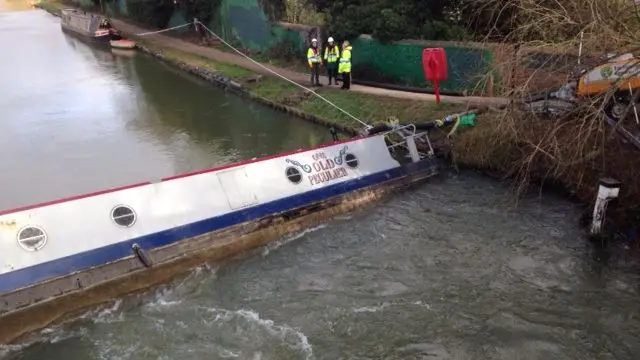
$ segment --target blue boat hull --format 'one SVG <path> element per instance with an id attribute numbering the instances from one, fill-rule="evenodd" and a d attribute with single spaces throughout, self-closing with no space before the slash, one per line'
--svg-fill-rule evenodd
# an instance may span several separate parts
<path id="1" fill-rule="evenodd" d="M 142 290 L 154 285 L 165 282 L 189 269 L 210 261 L 225 258 L 264 244 L 296 230 L 311 226 L 332 216 L 349 211 L 376 200 L 389 193 L 403 187 L 421 182 L 437 174 L 437 165 L 431 158 L 418 162 L 296 195 L 174 228 L 22 269 L 0 276 L 0 292 L 7 292 L 0 296 L 0 343 L 7 343 L 26 333 L 43 327 L 74 311 L 101 303 L 115 297 Z M 148 268 L 132 250 L 134 244 L 143 250 L 142 254 L 151 262 Z"/>

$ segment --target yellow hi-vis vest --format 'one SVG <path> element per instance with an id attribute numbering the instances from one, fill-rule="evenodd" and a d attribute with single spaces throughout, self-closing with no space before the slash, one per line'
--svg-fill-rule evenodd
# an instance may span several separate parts
<path id="1" fill-rule="evenodd" d="M 310 66 L 315 63 L 319 63 L 321 62 L 321 58 L 319 52 L 320 51 L 316 48 L 310 47 L 307 52 L 307 56 L 308 62 Z"/>
<path id="2" fill-rule="evenodd" d="M 352 47 L 348 46 L 343 49 L 342 54 L 339 61 L 338 70 L 339 73 L 350 73 L 351 71 L 351 53 Z"/>
<path id="3" fill-rule="evenodd" d="M 329 47 L 329 46 L 325 48 L 324 59 L 325 60 L 329 63 L 333 63 L 338 61 L 339 57 L 339 48 L 337 45 L 333 45 L 335 46 Z"/>

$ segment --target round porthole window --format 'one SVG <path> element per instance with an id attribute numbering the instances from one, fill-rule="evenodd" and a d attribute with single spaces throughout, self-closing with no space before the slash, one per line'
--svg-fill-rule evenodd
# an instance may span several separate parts
<path id="1" fill-rule="evenodd" d="M 129 227 L 133 225 L 136 221 L 136 215 L 132 208 L 123 205 L 119 205 L 114 208 L 111 212 L 111 217 L 114 222 L 118 225 L 124 227 Z"/>
<path id="2" fill-rule="evenodd" d="M 302 180 L 302 176 L 299 170 L 293 167 L 288 167 L 285 172 L 287 177 L 292 183 L 297 184 L 301 182 Z"/>
<path id="3" fill-rule="evenodd" d="M 21 247 L 28 251 L 37 251 L 43 248 L 46 244 L 47 240 L 47 236 L 43 229 L 39 227 L 35 226 L 26 226 L 19 231 L 17 235 L 17 241 Z"/>
<path id="4" fill-rule="evenodd" d="M 345 163 L 351 168 L 357 168 L 358 166 L 358 162 L 357 158 L 352 154 L 350 153 L 345 155 Z"/>

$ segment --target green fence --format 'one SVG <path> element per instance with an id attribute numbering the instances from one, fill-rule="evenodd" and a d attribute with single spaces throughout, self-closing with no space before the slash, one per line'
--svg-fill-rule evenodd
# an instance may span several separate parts
<path id="1" fill-rule="evenodd" d="M 416 41 L 398 42 L 391 44 L 383 44 L 365 35 L 353 41 L 353 76 L 357 79 L 422 88 L 431 88 L 432 84 L 425 81 L 421 60 L 422 49 L 432 47 L 443 47 L 446 53 L 448 69 L 448 79 L 439 84 L 442 91 L 454 92 L 473 91 L 478 84 L 482 82 L 484 75 L 491 67 L 493 59 L 491 51 L 477 47 L 450 44 L 441 42 Z"/>
<path id="2" fill-rule="evenodd" d="M 362 36 L 353 41 L 353 74 L 355 79 L 428 89 L 433 86 L 425 81 L 421 63 L 422 49 L 428 47 L 444 47 L 447 56 L 448 66 L 448 79 L 440 84 L 442 91 L 459 93 L 477 91 L 486 80 L 484 76 L 492 66 L 493 56 L 491 50 L 477 46 L 462 44 L 422 41 L 407 41 L 388 44 L 383 44 L 367 36 Z M 258 0 L 221 0 L 210 21 L 209 26 L 226 40 L 232 43 L 254 51 L 265 52 L 283 43 L 287 43 L 289 48 L 304 58 L 306 45 L 312 28 L 298 25 L 289 26 L 270 22 Z M 139 13 L 140 0 L 116 0 L 105 4 L 108 12 L 131 15 L 133 5 Z M 182 12 L 175 10 L 168 19 L 166 26 L 175 26 L 189 21 Z M 84 5 L 90 4 L 92 0 L 73 0 Z"/>
<path id="3" fill-rule="evenodd" d="M 425 81 L 421 63 L 422 49 L 426 47 L 444 47 L 447 55 L 449 78 L 440 84 L 442 91 L 459 93 L 477 90 L 478 85 L 483 83 L 485 75 L 491 67 L 493 58 L 490 50 L 472 46 L 438 42 L 421 42 L 413 41 L 382 44 L 365 35 L 353 41 L 353 74 L 355 79 L 428 89 L 433 86 Z M 261 7 L 258 0 L 222 0 L 218 13 L 211 23 L 225 38 L 252 50 L 265 52 L 280 42 L 290 42 L 303 59 L 308 36 L 302 30 L 289 28 L 279 24 L 271 24 Z"/>
<path id="4" fill-rule="evenodd" d="M 270 46 L 272 42 L 272 26 L 268 20 L 266 15 L 258 3 L 258 0 L 222 0 L 216 15 L 214 16 L 211 24 L 212 28 L 227 40 L 233 41 L 248 49 L 259 51 L 266 51 Z"/>
<path id="5" fill-rule="evenodd" d="M 271 23 L 260 5 L 258 0 L 222 0 L 216 15 L 211 22 L 211 26 L 228 41 L 232 41 L 248 49 L 261 52 L 266 52 L 274 46 L 284 42 L 291 44 L 303 57 L 305 48 L 305 38 L 299 34 L 300 32 L 277 23 Z"/>

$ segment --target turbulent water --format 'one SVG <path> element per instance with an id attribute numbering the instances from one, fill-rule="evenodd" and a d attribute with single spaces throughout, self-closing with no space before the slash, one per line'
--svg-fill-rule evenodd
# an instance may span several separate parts
<path id="1" fill-rule="evenodd" d="M 575 225 L 578 212 L 573 205 L 552 197 L 525 199 L 515 208 L 505 187 L 469 173 L 434 181 L 382 204 L 330 221 L 229 262 L 197 269 L 184 279 L 167 286 L 115 302 L 85 315 L 78 323 L 49 329 L 33 337 L 34 344 L 17 346 L 5 358 L 9 359 L 306 359 L 636 359 L 640 351 L 639 284 L 640 265 L 624 252 L 603 253 L 592 249 Z"/>
<path id="2" fill-rule="evenodd" d="M 506 359 L 638 359 L 640 352 L 640 266 L 634 256 L 622 250 L 598 251 L 588 244 L 576 224 L 580 213 L 572 204 L 552 196 L 525 198 L 515 205 L 506 186 L 474 174 L 446 175 L 375 206 L 327 222 L 227 262 L 198 268 L 174 283 L 94 309 L 75 322 L 45 329 L 14 345 L 0 347 L 0 359 L 51 360 L 236 359 L 259 360 L 320 359 Z M 0 56 L 2 76 L 13 81 L 0 83 L 3 113 L 0 151 L 13 157 L 1 164 L 3 189 L 3 206 L 133 181 L 138 181 L 225 162 L 316 143 L 327 138 L 326 130 L 249 103 L 179 75 L 141 56 L 127 57 L 96 50 L 61 35 L 55 19 L 41 12 L 0 14 L 0 43 L 14 43 L 11 57 Z M 26 60 L 15 61 L 21 50 Z"/>

